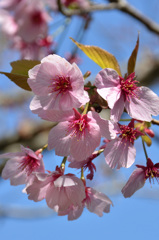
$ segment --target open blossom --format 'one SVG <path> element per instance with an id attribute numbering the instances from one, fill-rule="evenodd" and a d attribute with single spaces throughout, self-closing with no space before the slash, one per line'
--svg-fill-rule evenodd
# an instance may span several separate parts
<path id="1" fill-rule="evenodd" d="M 149 180 L 151 184 L 151 180 L 154 180 L 155 177 L 158 183 L 159 175 L 159 163 L 154 164 L 149 157 L 147 160 L 147 166 L 137 165 L 137 169 L 134 170 L 128 181 L 124 187 L 123 186 L 122 192 L 125 198 L 131 197 L 135 192 L 144 186 L 146 180 L 149 179 Z"/>
<path id="2" fill-rule="evenodd" d="M 78 161 L 80 161 L 84 160 L 92 154 L 92 153 L 95 149 L 100 143 L 101 135 L 100 128 L 96 121 L 93 117 L 91 112 L 88 112 L 88 114 L 81 114 L 75 109 L 74 108 L 74 112 L 70 117 L 69 116 L 67 121 L 63 121 L 61 122 L 51 130 L 49 134 L 48 145 L 48 149 L 50 150 L 54 148 L 55 148 L 55 153 L 58 155 L 62 156 L 66 156 L 70 155 Z"/>
<path id="3" fill-rule="evenodd" d="M 105 99 L 106 99 L 111 110 L 111 119 L 118 122 L 125 108 L 130 116 L 135 119 L 140 120 L 151 122 L 152 118 L 151 114 L 155 116 L 159 114 L 159 97 L 152 91 L 146 87 L 138 87 L 137 85 L 138 81 L 135 80 L 135 73 L 132 73 L 125 79 L 118 75 L 118 74 L 115 70 L 108 68 L 102 70 L 98 73 L 96 77 L 95 84 L 97 88 L 98 93 Z"/>
<path id="4" fill-rule="evenodd" d="M 84 91 L 84 80 L 82 74 L 80 70 L 75 63 L 71 64 L 63 58 L 59 56 L 54 54 L 55 55 L 50 55 L 42 59 L 41 64 L 35 66 L 33 69 L 29 70 L 29 76 L 28 83 L 31 88 L 36 95 L 33 99 L 31 103 L 30 107 L 33 112 L 38 113 L 42 110 L 60 110 L 64 111 L 69 110 L 73 108 L 77 108 L 83 105 L 89 101 L 88 93 Z"/>
<path id="5" fill-rule="evenodd" d="M 101 217 L 102 215 L 103 217 L 103 212 L 105 213 L 109 213 L 110 211 L 110 206 L 113 205 L 112 201 L 104 194 L 100 192 L 99 192 L 94 189 L 90 187 L 86 187 L 85 189 L 86 193 L 86 197 L 83 201 L 83 203 L 81 207 L 76 206 L 72 205 L 68 210 L 64 211 L 58 211 L 58 215 L 61 216 L 68 215 L 68 220 L 74 220 L 80 217 L 83 211 L 84 207 L 85 207 L 91 212 L 96 214 Z"/>
<path id="6" fill-rule="evenodd" d="M 119 125 L 119 133 L 118 131 L 119 136 L 116 138 L 107 143 L 104 151 L 105 159 L 107 164 L 112 168 L 118 167 L 116 168 L 119 169 L 122 167 L 126 167 L 127 168 L 131 166 L 134 163 L 136 154 L 136 150 L 134 146 L 134 142 L 138 136 L 144 135 L 141 132 L 135 129 L 134 128 L 134 120 L 133 120 L 127 125 Z"/>
<path id="7" fill-rule="evenodd" d="M 38 0 L 34 0 L 30 1 L 25 1 L 21 2 L 16 9 L 14 17 L 16 22 L 18 26 L 18 30 L 17 33 L 24 41 L 28 42 L 32 42 L 36 40 L 39 36 L 46 37 L 48 34 L 48 23 L 51 19 L 51 18 L 45 10 L 42 2 Z"/>
<path id="8" fill-rule="evenodd" d="M 48 206 L 56 211 L 56 212 L 61 211 L 65 211 L 70 208 L 70 206 L 74 205 L 75 206 L 81 207 L 83 199 L 85 198 L 85 190 L 84 185 L 81 179 L 78 178 L 72 174 L 68 174 L 64 175 L 62 170 L 60 168 L 56 167 L 56 171 L 52 172 L 47 173 L 49 174 L 43 173 L 37 173 L 34 181 L 26 190 L 29 195 L 28 198 L 35 201 L 40 201 L 45 198 Z"/>
<path id="9" fill-rule="evenodd" d="M 10 179 L 11 186 L 12 185 L 18 185 L 31 183 L 34 177 L 34 172 L 44 172 L 44 166 L 42 158 L 42 155 L 38 150 L 35 152 L 28 148 L 21 146 L 21 152 L 11 153 L 0 154 L 0 158 L 9 158 L 9 159 L 5 165 L 2 172 L 2 178 L 6 179 Z"/>

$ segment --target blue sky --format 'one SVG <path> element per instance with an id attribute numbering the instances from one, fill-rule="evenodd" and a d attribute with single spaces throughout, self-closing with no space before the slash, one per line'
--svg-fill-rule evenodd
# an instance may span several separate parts
<path id="1" fill-rule="evenodd" d="M 145 187 L 139 191 L 131 199 L 124 199 L 118 187 L 115 192 L 113 191 L 114 185 L 103 176 L 101 186 L 99 183 L 99 172 L 93 182 L 97 189 L 102 189 L 111 199 L 114 205 L 109 214 L 105 214 L 101 218 L 85 210 L 80 218 L 74 221 L 68 222 L 66 217 L 58 217 L 52 211 L 48 209 L 44 201 L 37 203 L 28 200 L 26 195 L 21 192 L 23 186 L 14 187 L 9 185 L 9 181 L 0 180 L 0 212 L 4 211 L 8 217 L 0 217 L 0 235 L 2 239 L 25 240 L 31 239 L 40 240 L 44 238 L 74 240 L 89 239 L 94 240 L 99 239 L 120 239 L 124 240 L 145 239 L 145 240 L 157 238 L 159 207 L 158 201 L 159 197 L 158 185 L 156 181 L 154 186 L 147 183 Z M 137 38 L 138 31 L 140 31 L 140 41 L 139 60 L 146 51 L 150 51 L 158 56 L 159 48 L 158 36 L 150 32 L 141 24 L 124 14 L 115 11 L 111 11 L 106 13 L 98 13 L 94 14 L 94 20 L 83 40 L 84 44 L 94 45 L 99 46 L 114 54 L 121 65 L 124 73 L 125 62 L 129 57 L 134 46 Z M 157 1 L 140 0 L 140 1 L 131 0 L 130 2 L 138 7 L 142 11 L 146 13 L 155 20 L 159 22 L 159 17 L 156 9 L 158 8 Z M 16 113 L 12 110 L 7 111 L 1 110 L 0 115 L 1 124 L 8 123 L 12 132 L 17 123 L 17 118 L 21 116 L 20 111 L 16 109 Z M 101 69 L 83 54 L 79 52 L 83 59 L 83 63 L 80 67 L 84 74 L 89 69 L 94 75 Z M 17 53 L 12 54 L 7 50 L 3 56 L 3 63 L 0 67 L 2 71 L 10 71 L 9 62 L 19 59 Z M 17 91 L 17 87 L 5 77 L 1 76 L 0 87 L 0 91 Z M 54 168 L 59 161 L 52 153 L 44 155 L 44 159 L 48 168 Z M 117 179 L 118 183 L 124 184 L 135 167 L 133 166 L 127 170 L 123 169 Z M 152 148 L 148 148 L 148 153 L 154 162 L 158 162 L 158 144 L 153 140 Z M 144 160 L 144 154 L 142 151 L 141 141 L 136 144 L 137 150 L 136 164 L 141 164 Z M 67 42 L 63 45 L 63 49 L 70 44 L 69 36 L 74 35 L 68 32 L 66 38 L 68 37 Z M 159 85 L 157 84 L 151 87 L 159 96 Z M 75 20 L 74 26 L 81 20 Z M 153 127 L 154 131 L 158 131 L 158 127 Z M 61 54 L 64 51 L 61 48 Z M 53 156 L 54 162 L 51 161 Z M 23 213 L 23 217 L 19 216 Z M 4 112 L 6 117 L 4 118 Z M 115 181 L 115 175 L 113 180 Z"/>

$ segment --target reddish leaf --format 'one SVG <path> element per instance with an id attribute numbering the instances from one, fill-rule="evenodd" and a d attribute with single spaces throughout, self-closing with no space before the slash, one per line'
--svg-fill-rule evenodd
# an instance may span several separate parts
<path id="1" fill-rule="evenodd" d="M 136 60 L 137 58 L 139 43 L 139 33 L 138 36 L 137 40 L 136 45 L 128 61 L 127 72 L 128 70 L 128 75 L 129 75 L 135 71 Z"/>

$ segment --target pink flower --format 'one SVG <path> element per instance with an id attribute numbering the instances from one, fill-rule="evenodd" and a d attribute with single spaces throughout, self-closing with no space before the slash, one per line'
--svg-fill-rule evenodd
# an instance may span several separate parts
<path id="1" fill-rule="evenodd" d="M 2 178 L 6 179 L 10 179 L 11 186 L 12 185 L 18 185 L 31 183 L 34 177 L 34 172 L 44 172 L 44 166 L 41 153 L 38 151 L 34 152 L 30 149 L 28 148 L 24 148 L 22 145 L 21 148 L 21 152 L 13 153 L 8 153 L 2 154 L 1 153 L 0 158 L 9 158 L 9 159 L 5 165 L 2 172 Z"/>
<path id="2" fill-rule="evenodd" d="M 134 128 L 134 120 L 132 120 L 129 124 L 128 126 L 124 125 L 120 125 L 119 128 L 119 132 L 117 133 L 121 134 L 116 138 L 107 143 L 104 151 L 105 159 L 107 164 L 112 168 L 118 167 L 117 168 L 117 169 L 121 169 L 119 168 L 124 167 L 128 168 L 134 163 L 136 154 L 136 150 L 134 146 L 134 142 L 138 136 L 144 135 L 142 133 L 135 129 Z"/>
<path id="3" fill-rule="evenodd" d="M 71 64 L 63 58 L 59 56 L 54 54 L 55 55 L 50 55 L 42 59 L 41 64 L 35 66 L 33 69 L 29 70 L 29 76 L 28 83 L 31 88 L 36 95 L 33 99 L 30 106 L 31 110 L 36 113 L 40 113 L 41 109 L 46 110 L 57 110 L 64 111 L 72 109 L 73 107 L 77 108 L 83 105 L 89 101 L 88 93 L 84 91 L 84 80 L 82 74 L 80 70 L 75 63 Z"/>
<path id="4" fill-rule="evenodd" d="M 86 187 L 85 189 L 86 193 L 86 197 L 83 201 L 83 205 L 81 207 L 77 207 L 73 205 L 67 210 L 65 211 L 58 211 L 58 214 L 59 216 L 68 215 L 68 220 L 74 220 L 78 218 L 79 218 L 83 211 L 84 207 L 86 207 L 89 211 L 94 213 L 101 217 L 102 215 L 103 217 L 103 212 L 105 213 L 109 213 L 110 211 L 110 206 L 113 205 L 112 201 L 104 194 L 100 192 L 99 192 L 94 189 L 90 187 Z"/>
<path id="5" fill-rule="evenodd" d="M 72 174 L 68 174 L 64 175 L 63 174 L 62 170 L 60 168 L 56 167 L 56 171 L 52 172 L 48 174 L 42 173 L 44 174 L 38 173 L 36 174 L 36 178 L 32 184 L 26 190 L 29 195 L 28 198 L 35 201 L 39 201 L 45 198 L 48 206 L 56 211 L 56 212 L 61 211 L 65 211 L 70 208 L 71 205 L 74 205 L 76 207 L 81 207 L 83 199 L 85 198 L 85 190 L 84 185 L 81 179 L 78 178 Z"/>
<path id="6" fill-rule="evenodd" d="M 17 34 L 26 42 L 34 42 L 39 36 L 42 37 L 46 37 L 48 34 L 48 22 L 52 19 L 44 9 L 43 3 L 36 0 L 33 0 L 28 2 L 26 1 L 22 2 L 18 7 L 15 12 L 15 20 L 18 26 L 18 30 Z"/>
<path id="7" fill-rule="evenodd" d="M 49 134 L 48 145 L 48 149 L 50 150 L 54 148 L 55 148 L 55 153 L 58 155 L 62 156 L 66 156 L 70 155 L 78 161 L 80 161 L 84 160 L 92 154 L 92 153 L 95 149 L 100 143 L 101 135 L 100 128 L 96 121 L 93 117 L 91 112 L 88 112 L 88 114 L 81 115 L 75 108 L 74 110 L 74 114 L 73 114 L 69 117 L 67 121 L 60 122 L 60 123 L 51 130 Z"/>
<path id="8" fill-rule="evenodd" d="M 151 184 L 151 179 L 157 178 L 156 179 L 158 183 L 159 173 L 159 163 L 154 164 L 151 160 L 151 159 L 148 158 L 147 161 L 147 165 L 146 167 L 141 165 L 135 165 L 138 167 L 133 172 L 125 186 L 124 186 L 122 190 L 122 194 L 123 194 L 125 198 L 131 197 L 135 192 L 144 186 L 146 180 L 149 179 L 149 180 Z"/>
<path id="9" fill-rule="evenodd" d="M 130 116 L 135 119 L 146 121 L 151 121 L 152 119 L 151 115 L 155 115 L 155 116 L 159 114 L 159 97 L 152 91 L 146 87 L 138 87 L 137 85 L 138 81 L 134 80 L 135 78 L 135 73 L 130 74 L 126 79 L 119 76 L 116 71 L 112 69 L 107 68 L 102 70 L 97 74 L 95 82 L 99 95 L 108 101 L 108 105 L 111 109 L 111 119 L 118 122 L 125 108 Z"/>

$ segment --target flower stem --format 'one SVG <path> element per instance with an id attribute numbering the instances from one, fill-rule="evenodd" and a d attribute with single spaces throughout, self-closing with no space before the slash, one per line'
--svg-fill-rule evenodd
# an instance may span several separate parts
<path id="1" fill-rule="evenodd" d="M 118 121 L 131 121 L 133 119 L 121 119 Z"/>
<path id="2" fill-rule="evenodd" d="M 142 143 L 145 155 L 147 161 L 148 158 L 148 155 L 146 149 L 144 141 L 142 139 Z"/>
<path id="3" fill-rule="evenodd" d="M 87 114 L 88 109 L 89 105 L 89 102 L 87 102 L 85 106 L 84 110 L 82 114 L 85 115 L 83 114 Z"/>
<path id="4" fill-rule="evenodd" d="M 40 149 L 39 150 L 40 153 L 44 151 L 42 150 L 45 150 L 48 146 L 48 144 L 46 144 Z"/>
<path id="5" fill-rule="evenodd" d="M 64 169 L 65 168 L 65 164 L 67 159 L 67 157 L 66 155 L 63 159 L 63 160 L 61 164 L 61 168 Z"/>
<path id="6" fill-rule="evenodd" d="M 81 169 L 81 180 L 85 180 L 83 166 Z"/>

